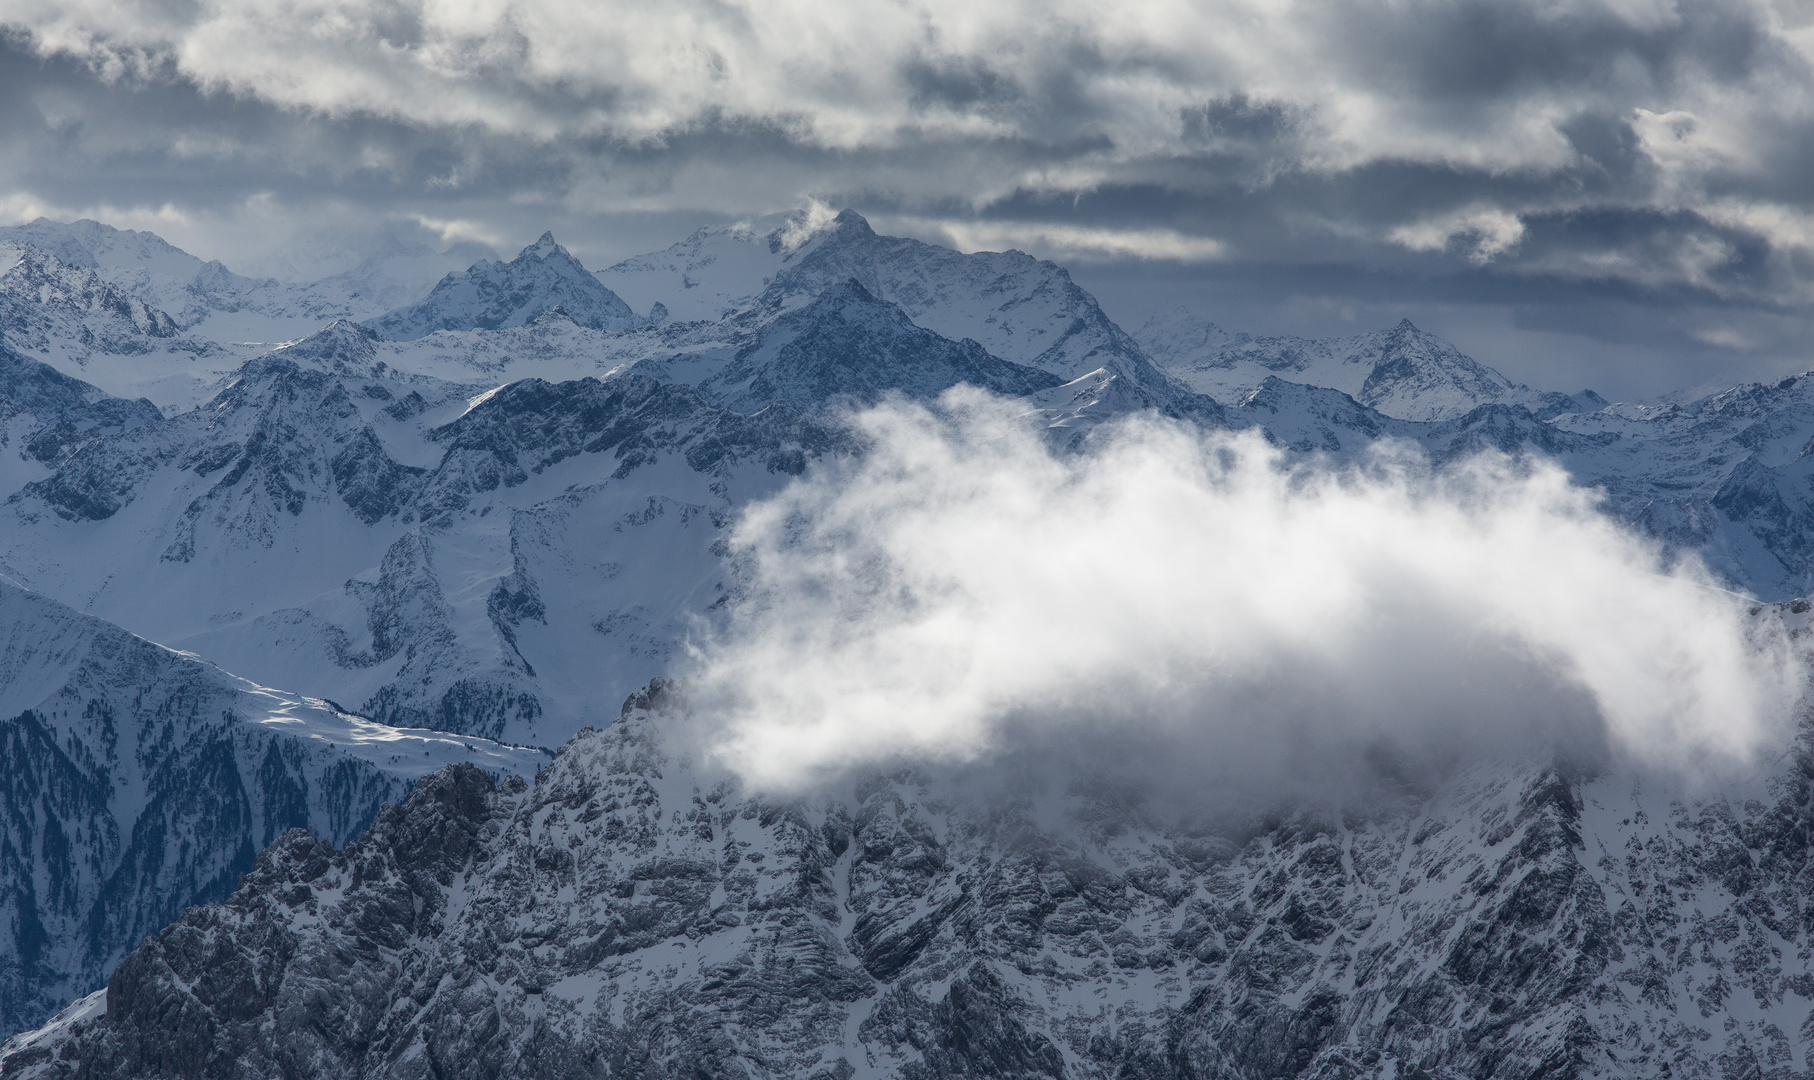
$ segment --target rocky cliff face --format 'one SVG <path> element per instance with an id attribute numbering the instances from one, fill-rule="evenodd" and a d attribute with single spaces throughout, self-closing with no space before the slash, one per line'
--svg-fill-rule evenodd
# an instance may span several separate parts
<path id="1" fill-rule="evenodd" d="M 540 754 L 454 740 L 434 733 L 398 731 L 345 716 L 325 703 L 279 693 L 238 679 L 193 656 L 173 652 L 0 580 L 0 881 L 0 1025 L 13 1029 L 35 1024 L 102 981 L 131 947 L 191 905 L 223 898 L 258 850 L 294 827 L 343 843 L 361 833 L 382 804 L 401 801 L 416 778 L 450 760 L 491 757 L 486 767 L 501 772 L 532 770 Z"/>
<path id="2" fill-rule="evenodd" d="M 66 266 L 54 256 L 27 246 L 12 267 L 0 276 L 0 294 L 25 303 L 22 309 L 42 316 L 61 315 L 76 322 L 79 338 L 113 351 L 146 350 L 140 339 L 172 338 L 178 333 L 174 319 L 137 297 L 105 281 L 92 269 Z"/>
<path id="3" fill-rule="evenodd" d="M 1778 762 L 1748 800 L 1686 799 L 1616 776 L 1589 777 L 1538 762 L 1472 769 L 1428 791 L 1387 793 L 1364 806 L 1297 812 L 1219 830 L 1183 829 L 1137 807 L 1068 789 L 987 797 L 952 775 L 901 773 L 796 801 L 754 798 L 676 754 L 660 692 L 631 701 L 619 724 L 579 736 L 535 782 L 499 786 L 463 766 L 435 775 L 343 851 L 296 831 L 264 853 L 227 902 L 190 911 L 122 963 L 102 999 L 0 1052 L 6 1077 L 496 1077 L 1345 1077 L 1806 1076 L 1814 970 L 1806 908 L 1813 761 L 1802 747 Z"/>
<path id="4" fill-rule="evenodd" d="M 899 307 L 878 300 L 854 278 L 826 289 L 803 308 L 784 314 L 762 328 L 723 370 L 707 379 L 701 387 L 737 412 L 754 413 L 781 401 L 813 408 L 840 400 L 869 404 L 889 391 L 927 400 L 961 382 L 1011 396 L 1021 396 L 1059 385 L 1062 380 L 1046 371 L 997 359 L 969 338 L 957 343 L 914 325 Z"/>
<path id="5" fill-rule="evenodd" d="M 0 426 L 0 450 L 10 449 L 16 438 L 17 457 L 54 469 L 86 443 L 138 429 L 160 420 L 158 408 L 144 400 L 130 401 L 106 395 L 95 388 L 0 344 Z"/>

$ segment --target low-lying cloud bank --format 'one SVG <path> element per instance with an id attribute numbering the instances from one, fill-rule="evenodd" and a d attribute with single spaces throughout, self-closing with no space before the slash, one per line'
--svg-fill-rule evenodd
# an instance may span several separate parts
<path id="1" fill-rule="evenodd" d="M 855 418 L 874 446 L 863 458 L 822 466 L 746 513 L 733 538 L 751 587 L 725 627 L 698 646 L 689 691 L 711 755 L 760 789 L 791 791 L 862 768 L 1080 757 L 1106 769 L 1171 771 L 1188 786 L 1282 797 L 1317 793 L 1393 770 L 1442 767 L 1482 754 L 1544 752 L 1556 746 L 1694 773 L 1742 762 L 1782 732 L 1801 687 L 1801 670 L 1778 620 L 1718 586 L 1694 560 L 1667 565 L 1654 547 L 1602 513 L 1557 467 L 1487 457 L 1436 472 L 1409 450 L 1387 451 L 1355 467 L 1289 461 L 1253 434 L 1207 434 L 1149 417 L 1101 428 L 1081 453 L 1057 453 L 1017 406 L 960 388 L 932 408 L 895 401 Z"/>

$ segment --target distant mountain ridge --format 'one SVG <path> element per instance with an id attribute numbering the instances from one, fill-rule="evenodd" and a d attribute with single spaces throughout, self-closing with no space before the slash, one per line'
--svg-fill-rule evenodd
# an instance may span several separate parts
<path id="1" fill-rule="evenodd" d="M 1406 318 L 1389 330 L 1344 338 L 1260 337 L 1232 333 L 1184 309 L 1153 316 L 1134 336 L 1156 363 L 1198 391 L 1225 401 L 1253 392 L 1269 377 L 1340 390 L 1365 405 L 1394 418 L 1423 421 L 1456 420 L 1483 403 L 1523 405 L 1545 421 L 1563 412 L 1595 411 L 1608 403 L 1590 390 L 1574 395 L 1531 390 L 1459 352 L 1451 343 L 1420 330 Z"/>

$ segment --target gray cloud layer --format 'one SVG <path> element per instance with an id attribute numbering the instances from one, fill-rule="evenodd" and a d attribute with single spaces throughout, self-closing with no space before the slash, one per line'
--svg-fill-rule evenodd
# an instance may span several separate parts
<path id="1" fill-rule="evenodd" d="M 1164 297 L 1186 300 L 1234 324 L 1276 331 L 1410 312 L 1517 374 L 1560 386 L 1602 380 L 1644 391 L 1695 378 L 1800 368 L 1814 289 L 1813 9 L 1801 1 L 1455 0 L 1327 5 L 1231 0 L 1118 4 L 957 0 L 634 4 L 549 0 L 132 4 L 108 0 L 2 0 L 0 84 L 15 107 L 1 123 L 0 212 L 105 215 L 244 262 L 324 216 L 363 230 L 370 221 L 511 245 L 554 224 L 593 262 L 659 244 L 699 220 L 772 211 L 814 197 L 859 207 L 884 226 L 970 247 L 1017 246 L 1072 261 L 1127 319 Z"/>

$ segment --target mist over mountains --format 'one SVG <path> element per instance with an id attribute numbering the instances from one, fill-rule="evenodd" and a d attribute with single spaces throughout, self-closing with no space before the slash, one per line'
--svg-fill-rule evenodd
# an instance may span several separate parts
<path id="1" fill-rule="evenodd" d="M 1609 402 L 1587 387 L 1524 387 L 1410 323 L 1337 339 L 1250 336 L 1183 309 L 1125 330 L 1061 266 L 1014 251 L 970 254 L 877 232 L 857 213 L 807 211 L 712 228 L 594 273 L 548 234 L 508 260 L 467 249 L 398 252 L 310 284 L 242 277 L 145 234 L 42 220 L 0 232 L 0 642 L 5 757 L 0 868 L 9 957 L 0 968 L 5 1076 L 1274 1076 L 1804 1075 L 1809 1065 L 1808 748 L 1800 726 L 1814 562 L 1814 384 L 1805 376 L 1647 402 Z"/>

